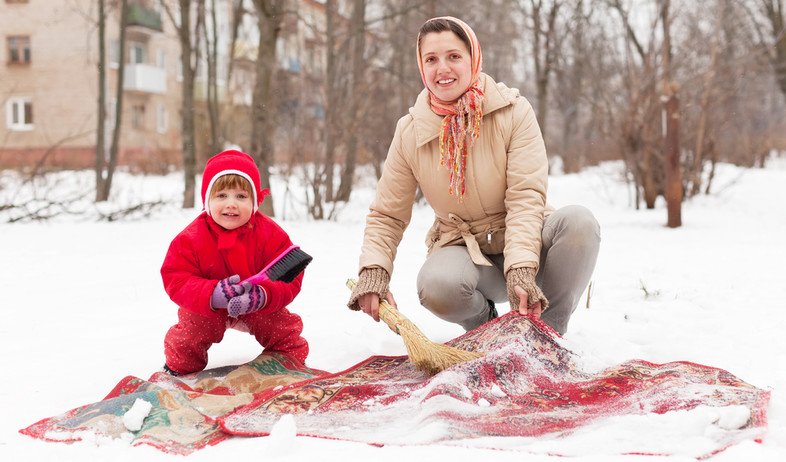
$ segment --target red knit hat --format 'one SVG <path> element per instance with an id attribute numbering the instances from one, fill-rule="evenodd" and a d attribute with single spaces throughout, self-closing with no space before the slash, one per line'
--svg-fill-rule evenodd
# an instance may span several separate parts
<path id="1" fill-rule="evenodd" d="M 265 195 L 270 193 L 266 188 L 263 192 L 260 188 L 260 173 L 253 159 L 248 154 L 235 150 L 228 150 L 220 153 L 209 159 L 206 164 L 202 179 L 201 195 L 205 209 L 209 215 L 209 200 L 210 192 L 216 180 L 222 176 L 229 174 L 234 174 L 239 175 L 249 181 L 252 185 L 254 210 L 255 213 L 258 209 L 258 205 L 263 199 Z"/>

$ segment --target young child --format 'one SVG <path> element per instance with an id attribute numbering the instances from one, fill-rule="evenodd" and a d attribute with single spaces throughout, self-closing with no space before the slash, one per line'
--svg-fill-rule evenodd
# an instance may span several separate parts
<path id="1" fill-rule="evenodd" d="M 303 363 L 310 348 L 301 334 L 303 327 L 301 318 L 285 308 L 301 290 L 302 273 L 290 283 L 265 281 L 258 285 L 240 282 L 259 272 L 271 261 L 292 244 L 286 232 L 271 219 L 258 211 L 258 205 L 269 191 L 261 191 L 259 172 L 252 158 L 243 152 L 228 149 L 207 161 L 203 176 L 201 192 L 205 210 L 172 240 L 161 270 L 165 291 L 179 307 L 177 324 L 170 328 L 165 337 L 165 371 L 176 376 L 202 371 L 208 363 L 207 352 L 211 345 L 221 341 L 227 328 L 232 328 L 252 334 L 267 352 L 286 353 Z"/>

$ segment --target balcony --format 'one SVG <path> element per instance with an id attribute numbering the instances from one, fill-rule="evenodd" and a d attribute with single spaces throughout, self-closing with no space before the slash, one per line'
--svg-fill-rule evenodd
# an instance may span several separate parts
<path id="1" fill-rule="evenodd" d="M 123 86 L 125 91 L 134 91 L 138 92 L 162 94 L 166 93 L 167 84 L 167 79 L 165 70 L 152 66 L 141 64 L 126 64 L 124 74 L 124 82 Z"/>
<path id="2" fill-rule="evenodd" d="M 129 4 L 127 14 L 128 26 L 138 26 L 154 30 L 160 32 L 164 31 L 163 30 L 161 15 L 155 11 L 138 4 Z"/>

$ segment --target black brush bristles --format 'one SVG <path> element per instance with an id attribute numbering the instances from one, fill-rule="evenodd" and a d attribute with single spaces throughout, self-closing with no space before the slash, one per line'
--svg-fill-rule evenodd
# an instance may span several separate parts
<path id="1" fill-rule="evenodd" d="M 271 281 L 281 281 L 287 283 L 291 282 L 303 271 L 313 258 L 301 249 L 296 247 L 291 250 L 270 268 L 265 273 Z"/>

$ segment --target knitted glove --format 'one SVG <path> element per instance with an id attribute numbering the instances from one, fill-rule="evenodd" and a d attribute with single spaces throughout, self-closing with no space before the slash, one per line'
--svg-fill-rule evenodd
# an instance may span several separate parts
<path id="1" fill-rule="evenodd" d="M 361 309 L 358 304 L 358 298 L 368 293 L 376 293 L 382 299 L 386 297 L 389 291 L 390 276 L 385 269 L 376 267 L 362 269 L 359 275 L 357 283 L 353 289 L 350 299 L 347 305 L 350 309 L 357 311 Z"/>
<path id="2" fill-rule="evenodd" d="M 230 300 L 244 292 L 244 287 L 239 284 L 240 280 L 240 275 L 234 275 L 219 281 L 214 290 L 211 297 L 211 307 L 214 309 L 226 309 Z"/>
<path id="3" fill-rule="evenodd" d="M 227 309 L 229 316 L 236 318 L 241 315 L 249 314 L 255 312 L 264 306 L 267 298 L 264 289 L 260 286 L 249 282 L 243 283 L 244 292 L 236 296 L 229 300 Z"/>
<path id="4" fill-rule="evenodd" d="M 520 299 L 514 291 L 514 287 L 518 285 L 528 293 L 528 305 L 532 305 L 539 300 L 541 301 L 541 308 L 543 313 L 548 307 L 548 301 L 543 294 L 541 290 L 535 282 L 535 277 L 537 272 L 534 268 L 523 267 L 519 268 L 513 268 L 509 269 L 506 275 L 506 282 L 511 311 L 518 311 L 520 303 Z"/>

